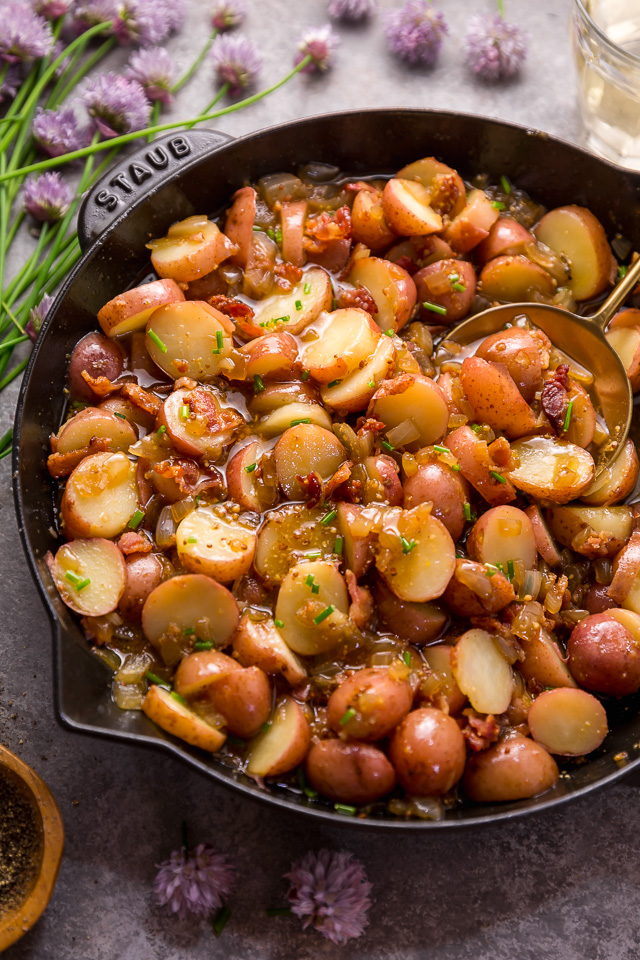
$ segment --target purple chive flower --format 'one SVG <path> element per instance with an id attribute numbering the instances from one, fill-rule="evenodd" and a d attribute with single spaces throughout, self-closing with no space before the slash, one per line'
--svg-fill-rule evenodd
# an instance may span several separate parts
<path id="1" fill-rule="evenodd" d="M 188 6 L 188 0 L 156 0 L 155 9 L 162 11 L 162 15 L 165 20 L 169 33 L 178 32 L 184 24 L 186 18 Z"/>
<path id="2" fill-rule="evenodd" d="M 433 66 L 437 58 L 442 42 L 443 36 L 449 32 L 442 13 L 432 8 L 426 0 L 408 0 L 402 8 L 388 12 L 385 18 L 386 24 L 385 31 L 388 45 L 392 52 L 410 64 Z"/>
<path id="3" fill-rule="evenodd" d="M 45 56 L 51 49 L 53 45 L 53 38 L 50 24 L 27 7 L 14 3 L 3 5 L 0 27 L 0 57 L 10 63 L 33 60 Z"/>
<path id="4" fill-rule="evenodd" d="M 469 18 L 469 28 L 465 40 L 465 48 L 467 63 L 471 70 L 482 79 L 488 81 L 494 81 L 515 77 L 519 72 L 527 54 L 525 36 L 518 26 L 507 22 L 498 14 L 486 21 L 482 16 L 475 15 Z"/>
<path id="5" fill-rule="evenodd" d="M 255 45 L 246 37 L 227 35 L 216 37 L 212 45 L 210 54 L 220 85 L 228 84 L 230 93 L 234 96 L 252 83 L 262 66 L 262 59 Z"/>
<path id="6" fill-rule="evenodd" d="M 116 0 L 77 0 L 73 8 L 73 21 L 72 26 L 75 33 L 78 34 L 83 32 L 96 25 L 109 22 L 114 20 L 116 16 Z"/>
<path id="7" fill-rule="evenodd" d="M 25 181 L 23 193 L 23 203 L 25 208 L 35 219 L 45 222 L 55 222 L 61 219 L 68 210 L 73 198 L 73 190 L 58 172 L 46 172 L 37 177 L 30 177 Z"/>
<path id="8" fill-rule="evenodd" d="M 350 21 L 355 22 L 366 18 L 372 14 L 377 6 L 376 0 L 331 0 L 328 7 L 328 15 L 334 19 Z"/>
<path id="9" fill-rule="evenodd" d="M 319 27 L 309 29 L 301 38 L 298 44 L 298 53 L 294 60 L 294 66 L 299 64 L 302 60 L 308 56 L 312 58 L 309 64 L 303 68 L 302 72 L 309 73 L 326 71 L 329 67 L 335 48 L 340 44 L 340 40 L 329 23 Z"/>
<path id="10" fill-rule="evenodd" d="M 34 139 L 42 151 L 50 157 L 57 157 L 88 145 L 90 138 L 88 128 L 81 126 L 73 109 L 68 107 L 61 107 L 55 110 L 43 110 L 39 108 L 32 126 L 32 131 Z"/>
<path id="11" fill-rule="evenodd" d="M 179 2 L 174 4 L 169 0 L 121 0 L 118 5 L 114 26 L 114 33 L 122 45 L 134 43 L 144 47 L 157 46 L 163 43 L 172 32 L 181 26 L 184 16 L 184 5 Z"/>
<path id="12" fill-rule="evenodd" d="M 125 76 L 138 82 L 143 88 L 148 99 L 152 102 L 158 101 L 167 104 L 173 102 L 170 90 L 175 78 L 175 66 L 171 57 L 166 49 L 162 47 L 154 47 L 140 50 L 132 54 L 125 72 Z"/>
<path id="13" fill-rule="evenodd" d="M 18 64 L 10 64 L 0 85 L 0 103 L 4 103 L 8 99 L 13 99 L 22 81 L 22 76 L 20 68 Z"/>
<path id="14" fill-rule="evenodd" d="M 49 20 L 56 20 L 65 15 L 72 6 L 73 0 L 33 0 L 33 8 L 35 12 Z"/>
<path id="15" fill-rule="evenodd" d="M 177 914 L 180 919 L 185 919 L 190 915 L 205 918 L 220 907 L 231 891 L 235 878 L 234 870 L 228 863 L 226 856 L 217 853 L 210 844 L 201 844 L 191 851 L 187 851 L 184 847 L 172 853 L 169 859 L 160 864 L 154 884 L 154 890 L 158 904 L 169 907 L 170 912 Z"/>
<path id="16" fill-rule="evenodd" d="M 30 310 L 30 318 L 26 325 L 25 330 L 32 341 L 35 341 L 40 332 L 43 323 L 46 318 L 54 299 L 53 297 L 45 293 L 40 302 L 36 307 Z"/>
<path id="17" fill-rule="evenodd" d="M 82 88 L 82 99 L 90 116 L 101 133 L 108 138 L 143 129 L 148 125 L 151 107 L 144 90 L 138 82 L 112 72 L 108 72 L 86 80 Z"/>
<path id="18" fill-rule="evenodd" d="M 214 5 L 211 17 L 212 26 L 220 32 L 229 30 L 241 25 L 245 18 L 247 12 L 247 8 L 245 0 L 219 0 Z"/>
<path id="19" fill-rule="evenodd" d="M 360 937 L 368 923 L 367 913 L 371 904 L 369 895 L 372 888 L 366 877 L 363 865 L 348 852 L 333 852 L 323 848 L 317 854 L 310 852 L 294 863 L 285 878 L 290 880 L 291 886 L 288 895 L 293 913 L 304 920 L 303 925 L 305 929 L 311 925 L 335 944 L 344 944 L 348 939 Z"/>

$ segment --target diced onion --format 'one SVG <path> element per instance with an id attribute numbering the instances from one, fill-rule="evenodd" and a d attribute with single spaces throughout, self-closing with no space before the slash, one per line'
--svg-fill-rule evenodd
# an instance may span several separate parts
<path id="1" fill-rule="evenodd" d="M 511 632 L 520 639 L 527 640 L 535 640 L 538 638 L 540 627 L 544 619 L 544 612 L 541 604 L 537 602 L 534 601 L 525 603 L 511 624 Z"/>
<path id="2" fill-rule="evenodd" d="M 420 433 L 413 419 L 408 418 L 387 432 L 387 440 L 395 447 L 403 446 L 413 442 L 419 439 Z"/>
<path id="3" fill-rule="evenodd" d="M 176 541 L 176 533 L 177 525 L 174 519 L 171 505 L 166 505 L 161 511 L 158 518 L 155 535 L 157 546 L 162 550 L 166 549 L 175 545 Z"/>
<path id="4" fill-rule="evenodd" d="M 195 499 L 192 497 L 188 497 L 171 505 L 171 513 L 176 524 L 177 524 L 194 510 L 196 506 Z"/>
<path id="5" fill-rule="evenodd" d="M 484 570 L 479 571 L 476 564 L 463 561 L 458 566 L 455 574 L 457 579 L 471 590 L 475 594 L 482 599 L 489 599 L 492 594 L 492 589 L 490 581 Z"/>
<path id="6" fill-rule="evenodd" d="M 531 600 L 536 600 L 539 594 L 542 584 L 542 575 L 540 571 L 536 570 L 526 570 L 523 584 L 518 593 L 518 600 L 524 600 L 526 596 Z"/>
<path id="7" fill-rule="evenodd" d="M 142 703 L 147 691 L 147 685 L 145 682 L 133 683 L 122 683 L 114 681 L 112 685 L 112 695 L 114 701 L 119 708 L 123 710 L 140 710 L 142 707 Z"/>

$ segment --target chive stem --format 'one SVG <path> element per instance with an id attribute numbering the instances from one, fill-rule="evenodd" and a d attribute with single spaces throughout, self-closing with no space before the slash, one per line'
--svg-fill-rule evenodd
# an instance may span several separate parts
<path id="1" fill-rule="evenodd" d="M 429 301 L 423 301 L 422 306 L 426 309 L 432 312 L 442 315 L 447 315 L 447 308 Z"/>
<path id="2" fill-rule="evenodd" d="M 321 623 L 326 619 L 334 612 L 335 608 L 333 604 L 328 606 L 312 620 L 317 626 Z"/>
<path id="3" fill-rule="evenodd" d="M 569 428 L 571 420 L 574 401 L 570 399 L 568 405 L 564 422 L 563 431 L 567 432 Z"/>

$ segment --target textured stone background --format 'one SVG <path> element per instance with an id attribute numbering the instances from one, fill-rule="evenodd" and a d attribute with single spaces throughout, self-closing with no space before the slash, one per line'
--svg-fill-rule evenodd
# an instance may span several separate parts
<path id="1" fill-rule="evenodd" d="M 44 776 L 56 797 L 66 824 L 66 854 L 51 904 L 35 929 L 5 955 L 12 960 L 169 960 L 177 957 L 282 960 L 347 956 L 355 960 L 514 960 L 631 960 L 638 956 L 640 889 L 637 791 L 623 784 L 549 814 L 518 823 L 449 835 L 394 838 L 350 831 L 347 825 L 328 829 L 239 798 L 164 755 L 69 733 L 57 725 L 53 712 L 49 627 L 23 558 L 13 514 L 9 461 L 0 462 L 0 554 L 4 581 L 0 659 L 0 738 Z M 366 28 L 344 30 L 334 70 L 324 78 L 297 79 L 266 102 L 223 119 L 219 129 L 237 135 L 281 121 L 338 108 L 401 105 L 453 108 L 513 120 L 578 141 L 579 134 L 568 32 L 570 0 L 508 1 L 507 13 L 530 31 L 531 53 L 521 81 L 490 89 L 473 84 L 461 65 L 462 39 L 468 13 L 492 8 L 488 0 L 442 0 L 451 32 L 434 72 L 408 71 L 390 59 L 385 50 L 379 16 Z M 266 919 L 263 908 L 281 904 L 286 885 L 279 879 L 293 858 L 321 845 L 350 849 L 364 861 L 375 892 L 367 935 L 340 950 L 312 931 L 304 933 L 295 918 Z M 235 858 L 241 878 L 231 904 L 233 914 L 223 937 L 216 941 L 206 923 L 177 923 L 154 907 L 150 893 L 155 864 L 178 845 L 179 823 L 186 817 L 194 840 L 209 840 Z M 265 53 L 264 83 L 275 81 L 290 61 L 294 42 L 303 26 L 323 23 L 326 0 L 253 0 L 247 31 Z M 204 34 L 207 4 L 192 0 L 189 28 L 170 43 L 178 62 L 186 66 Z M 174 114 L 186 117 L 212 97 L 207 67 L 175 103 Z M 0 396 L 0 433 L 10 424 L 17 391 L 16 385 Z M 18 263 L 32 241 L 25 237 Z"/>

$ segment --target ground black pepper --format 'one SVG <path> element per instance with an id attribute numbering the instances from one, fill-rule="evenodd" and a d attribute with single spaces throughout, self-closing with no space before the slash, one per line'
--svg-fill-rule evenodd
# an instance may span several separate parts
<path id="1" fill-rule="evenodd" d="M 6 771 L 0 768 L 0 915 L 19 907 L 31 888 L 37 870 L 38 852 L 41 842 L 41 829 L 31 802 L 17 781 Z"/>

